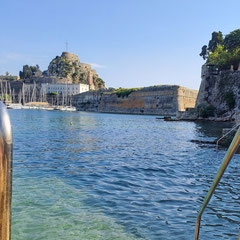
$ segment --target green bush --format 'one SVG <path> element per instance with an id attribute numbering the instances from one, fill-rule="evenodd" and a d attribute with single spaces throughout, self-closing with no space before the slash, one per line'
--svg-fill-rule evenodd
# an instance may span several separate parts
<path id="1" fill-rule="evenodd" d="M 53 92 L 49 93 L 50 96 L 54 96 L 57 95 L 57 92 Z"/>
<path id="2" fill-rule="evenodd" d="M 203 118 L 213 117 L 216 109 L 214 106 L 210 105 L 201 105 L 203 106 L 199 106 L 197 109 L 199 116 Z"/>
<path id="3" fill-rule="evenodd" d="M 132 88 L 128 89 L 120 88 L 114 91 L 114 94 L 115 92 L 117 96 L 120 97 L 125 98 L 123 97 L 128 97 L 131 93 L 136 91 L 140 89 L 141 88 Z"/>
<path id="4" fill-rule="evenodd" d="M 234 108 L 235 106 L 235 101 L 234 94 L 231 90 L 230 92 L 225 93 L 224 98 L 226 102 L 228 107 L 229 107 L 230 110 Z"/>

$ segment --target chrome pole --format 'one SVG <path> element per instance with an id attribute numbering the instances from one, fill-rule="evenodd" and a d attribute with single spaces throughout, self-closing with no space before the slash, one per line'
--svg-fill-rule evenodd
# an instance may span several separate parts
<path id="1" fill-rule="evenodd" d="M 0 104 L 0 240 L 10 240 L 11 234 L 11 209 L 12 187 L 12 129 L 10 119 L 5 106 L 1 101 Z"/>
<path id="2" fill-rule="evenodd" d="M 195 235 L 195 240 L 198 240 L 199 238 L 200 225 L 201 221 L 201 217 L 213 194 L 227 167 L 230 161 L 237 150 L 240 144 L 240 128 L 239 128 L 226 153 L 222 163 L 214 180 L 214 181 L 211 186 L 206 197 L 205 198 L 201 208 L 198 214 L 197 219 Z"/>

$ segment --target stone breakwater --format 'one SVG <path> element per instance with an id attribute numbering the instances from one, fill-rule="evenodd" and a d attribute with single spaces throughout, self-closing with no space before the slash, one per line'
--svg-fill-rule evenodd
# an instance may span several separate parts
<path id="1" fill-rule="evenodd" d="M 132 92 L 127 96 L 120 96 L 115 92 L 110 92 L 92 91 L 83 93 L 73 96 L 72 104 L 80 111 L 88 111 L 106 113 L 113 113 L 136 114 L 161 115 L 169 115 L 174 116 L 180 111 L 184 111 L 188 108 L 193 108 L 195 105 L 198 91 L 189 89 L 180 86 L 174 85 L 161 85 L 163 86 L 149 87 L 143 88 Z"/>

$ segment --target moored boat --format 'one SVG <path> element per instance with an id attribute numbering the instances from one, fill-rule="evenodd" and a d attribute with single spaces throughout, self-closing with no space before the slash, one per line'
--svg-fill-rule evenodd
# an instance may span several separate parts
<path id="1" fill-rule="evenodd" d="M 12 103 L 13 104 L 8 104 L 7 107 L 7 109 L 22 109 L 22 104 Z"/>
<path id="2" fill-rule="evenodd" d="M 66 111 L 76 111 L 76 107 L 70 106 L 66 106 Z"/>
<path id="3" fill-rule="evenodd" d="M 57 106 L 53 109 L 55 110 L 66 111 L 76 111 L 76 107 L 70 106 Z"/>

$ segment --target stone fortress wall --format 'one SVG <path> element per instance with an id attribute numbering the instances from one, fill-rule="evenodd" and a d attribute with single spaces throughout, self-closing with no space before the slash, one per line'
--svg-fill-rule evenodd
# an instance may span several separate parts
<path id="1" fill-rule="evenodd" d="M 182 87 L 181 86 L 178 90 L 178 111 L 184 111 L 189 108 L 194 108 L 196 103 L 196 100 L 198 95 L 198 91 L 196 90 L 192 90 Z"/>
<path id="2" fill-rule="evenodd" d="M 195 90 L 191 90 L 180 86 L 174 85 L 163 85 L 161 86 L 153 87 L 149 87 L 143 88 L 137 91 L 133 92 L 126 97 L 119 97 L 116 93 L 112 92 L 88 92 L 76 95 L 73 98 L 73 105 L 77 107 L 78 110 L 85 111 L 90 111 L 106 113 L 117 113 L 138 114 L 161 115 L 170 115 L 174 116 L 180 111 L 184 111 L 188 108 L 194 108 L 198 92 Z"/>

